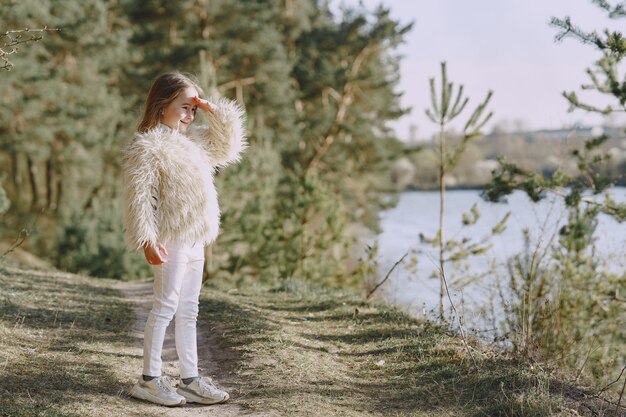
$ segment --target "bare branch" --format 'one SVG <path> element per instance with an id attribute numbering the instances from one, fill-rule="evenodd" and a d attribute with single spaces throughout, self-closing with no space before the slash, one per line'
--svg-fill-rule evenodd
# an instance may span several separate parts
<path id="1" fill-rule="evenodd" d="M 51 31 L 58 31 L 61 29 L 55 28 L 50 28 L 46 27 L 39 29 L 32 29 L 28 28 L 17 30 L 9 30 L 3 33 L 0 33 L 0 42 L 4 42 L 0 48 L 0 69 L 10 70 L 15 65 L 6 57 L 15 54 L 19 51 L 18 45 L 36 42 L 44 38 L 42 34 L 34 34 L 29 37 L 24 38 L 23 35 L 33 33 L 41 33 Z"/>
<path id="2" fill-rule="evenodd" d="M 337 134 L 339 133 L 341 124 L 343 123 L 349 107 L 354 102 L 354 94 L 355 84 L 363 62 L 367 56 L 369 54 L 378 47 L 377 43 L 365 46 L 355 58 L 350 69 L 348 80 L 344 86 L 343 93 L 341 96 L 333 124 L 329 128 L 323 138 L 321 146 L 317 147 L 316 152 L 306 167 L 304 172 L 308 173 L 318 165 L 320 160 L 333 143 Z"/>
<path id="3" fill-rule="evenodd" d="M 14 251 L 17 247 L 21 246 L 29 235 L 29 233 L 27 229 L 23 228 L 24 229 L 21 229 L 18 235 L 14 241 L 8 249 L 1 255 L 0 254 L 0 259 L 4 258 L 6 255 Z"/>
<path id="4" fill-rule="evenodd" d="M 388 272 L 383 280 L 374 287 L 368 294 L 366 298 L 369 299 L 371 296 L 378 288 L 384 284 L 389 277 L 391 273 L 403 260 L 408 254 L 408 252 L 407 252 L 396 262 Z"/>

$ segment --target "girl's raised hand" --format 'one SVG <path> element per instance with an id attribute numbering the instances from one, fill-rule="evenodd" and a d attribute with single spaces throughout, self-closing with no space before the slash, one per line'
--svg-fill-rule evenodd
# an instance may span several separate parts
<path id="1" fill-rule="evenodd" d="M 201 109 L 205 111 L 212 112 L 214 111 L 215 107 L 215 105 L 207 100 L 194 96 L 193 99 L 194 103 Z"/>

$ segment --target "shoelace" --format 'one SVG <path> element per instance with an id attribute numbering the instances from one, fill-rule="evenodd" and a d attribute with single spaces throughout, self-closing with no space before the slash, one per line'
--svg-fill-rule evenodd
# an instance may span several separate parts
<path id="1" fill-rule="evenodd" d="M 169 377 L 165 376 L 161 376 L 157 381 L 157 385 L 161 388 L 171 392 L 175 392 L 176 390 L 171 379 Z"/>
<path id="2" fill-rule="evenodd" d="M 214 393 L 217 391 L 219 392 L 219 390 L 214 384 L 211 378 L 209 377 L 201 377 L 199 380 L 199 385 L 202 390 L 209 392 Z"/>

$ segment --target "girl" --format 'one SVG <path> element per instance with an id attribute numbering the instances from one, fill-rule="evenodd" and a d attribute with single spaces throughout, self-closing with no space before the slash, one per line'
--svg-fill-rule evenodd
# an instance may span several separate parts
<path id="1" fill-rule="evenodd" d="M 181 405 L 190 402 L 212 404 L 227 401 L 229 394 L 217 388 L 208 377 L 199 377 L 197 362 L 196 322 L 204 261 L 204 247 L 214 241 L 218 234 L 220 214 L 213 178 L 215 169 L 239 161 L 240 155 L 247 145 L 244 128 L 244 112 L 237 103 L 221 98 L 215 105 L 204 99 L 203 90 L 187 75 L 176 72 L 162 74 L 153 82 L 146 100 L 143 118 L 133 138 L 124 150 L 122 160 L 125 240 L 128 247 L 134 250 L 143 249 L 147 261 L 154 269 L 153 304 L 144 329 L 143 374 L 131 391 L 131 396 L 167 406 Z M 180 368 L 181 381 L 176 390 L 166 378 L 161 377 L 161 354 L 166 328 L 175 316 L 175 339 Z M 192 126 L 198 108 L 207 114 L 209 126 Z"/>

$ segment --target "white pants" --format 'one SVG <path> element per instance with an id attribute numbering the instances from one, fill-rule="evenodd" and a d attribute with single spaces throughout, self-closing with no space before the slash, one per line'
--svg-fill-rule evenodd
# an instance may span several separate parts
<path id="1" fill-rule="evenodd" d="M 153 290 L 154 294 L 154 301 L 144 329 L 144 341 L 143 374 L 150 376 L 160 376 L 162 371 L 162 360 L 161 355 L 166 329 L 173 317 L 175 317 L 175 341 L 179 362 L 181 378 L 188 378 L 198 376 L 198 369 L 196 327 L 200 291 L 202 283 L 202 275 L 204 263 L 204 248 L 202 244 L 186 245 L 171 242 L 164 244 L 168 252 L 167 262 L 153 267 L 155 275 Z"/>

